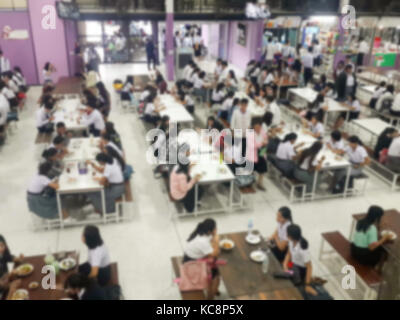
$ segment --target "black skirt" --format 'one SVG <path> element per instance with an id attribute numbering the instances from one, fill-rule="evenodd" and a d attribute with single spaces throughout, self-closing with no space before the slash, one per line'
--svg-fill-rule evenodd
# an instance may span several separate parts
<path id="1" fill-rule="evenodd" d="M 265 158 L 260 156 L 258 158 L 258 162 L 256 163 L 254 163 L 254 170 L 259 173 L 262 174 L 267 172 L 267 163 Z"/>
<path id="2" fill-rule="evenodd" d="M 271 251 L 274 255 L 278 261 L 282 263 L 284 260 L 286 256 L 288 250 L 287 248 L 283 251 L 282 251 L 276 246 L 275 246 L 271 248 Z"/>
<path id="3" fill-rule="evenodd" d="M 352 257 L 358 261 L 361 264 L 369 266 L 375 266 L 381 259 L 383 251 L 382 247 L 379 247 L 374 250 L 370 250 L 369 248 L 362 248 L 358 247 L 352 243 L 351 246 L 351 253 Z"/>

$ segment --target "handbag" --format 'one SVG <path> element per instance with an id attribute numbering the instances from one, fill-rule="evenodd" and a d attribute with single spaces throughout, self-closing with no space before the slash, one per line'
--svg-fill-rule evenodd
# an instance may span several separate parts
<path id="1" fill-rule="evenodd" d="M 179 288 L 182 292 L 186 291 L 190 291 L 203 290 L 207 288 L 210 280 L 208 269 L 207 262 L 203 260 L 198 260 L 196 261 L 190 261 L 185 263 L 180 266 L 180 273 Z"/>

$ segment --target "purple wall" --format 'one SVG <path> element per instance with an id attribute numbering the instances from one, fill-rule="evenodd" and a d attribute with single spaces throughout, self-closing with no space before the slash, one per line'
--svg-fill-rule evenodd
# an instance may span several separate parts
<path id="1" fill-rule="evenodd" d="M 258 59 L 262 55 L 260 50 L 262 42 L 262 24 L 258 21 L 250 21 L 248 22 L 242 22 L 247 24 L 247 39 L 246 46 L 243 46 L 237 43 L 238 27 L 238 22 L 229 22 L 230 36 L 229 42 L 230 44 L 228 52 L 228 61 L 244 71 L 247 64 L 251 59 Z"/>
<path id="2" fill-rule="evenodd" d="M 42 12 L 42 8 L 47 5 L 53 6 L 55 11 L 55 0 L 28 0 L 29 12 L 29 18 L 30 16 L 32 30 L 37 69 L 40 83 L 43 83 L 43 79 L 42 70 L 46 62 L 51 62 L 56 67 L 57 71 L 53 75 L 53 81 L 57 82 L 60 77 L 69 75 L 68 58 L 69 60 L 65 34 L 64 21 L 58 18 L 57 14 L 55 15 L 56 29 L 44 29 L 42 26 L 42 21 L 45 16 Z"/>
<path id="3" fill-rule="evenodd" d="M 72 76 L 79 72 L 82 65 L 81 58 L 75 55 L 75 45 L 78 39 L 78 34 L 77 25 L 75 21 L 69 20 L 65 20 L 64 22 L 65 34 L 66 45 L 67 49 L 68 63 L 69 71 L 69 75 Z"/>
<path id="4" fill-rule="evenodd" d="M 0 37 L 0 46 L 4 52 L 4 54 L 10 61 L 11 67 L 20 66 L 27 80 L 27 84 L 35 84 L 39 81 L 36 72 L 35 57 L 33 52 L 32 34 L 30 26 L 28 12 L 0 12 L 0 31 L 2 31 L 5 26 L 9 26 L 14 30 L 29 30 L 29 39 L 25 40 L 7 40 Z"/>

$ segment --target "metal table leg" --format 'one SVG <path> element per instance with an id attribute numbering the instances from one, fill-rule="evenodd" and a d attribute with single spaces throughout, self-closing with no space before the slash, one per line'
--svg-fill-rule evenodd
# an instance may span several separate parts
<path id="1" fill-rule="evenodd" d="M 350 179 L 351 165 L 347 168 L 347 172 L 346 179 L 344 189 L 344 193 L 343 197 L 346 198 L 347 194 L 349 181 Z"/>
<path id="2" fill-rule="evenodd" d="M 62 213 L 62 209 L 61 200 L 59 192 L 56 192 L 57 204 L 59 216 L 60 223 L 60 227 L 63 228 L 64 228 L 63 218 Z"/>
<path id="3" fill-rule="evenodd" d="M 105 225 L 107 220 L 106 217 L 107 213 L 106 210 L 105 193 L 105 188 L 102 188 L 100 192 L 101 194 L 102 207 L 103 215 L 103 222 Z"/>

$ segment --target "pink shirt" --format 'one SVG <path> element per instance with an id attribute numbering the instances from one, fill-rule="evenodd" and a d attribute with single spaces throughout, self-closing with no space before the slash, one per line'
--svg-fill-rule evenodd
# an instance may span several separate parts
<path id="1" fill-rule="evenodd" d="M 188 182 L 187 176 L 183 173 L 176 173 L 177 167 L 175 167 L 171 173 L 170 178 L 170 191 L 171 197 L 175 200 L 180 200 L 184 198 L 188 192 L 193 187 L 195 183 L 195 179 L 192 179 Z"/>

